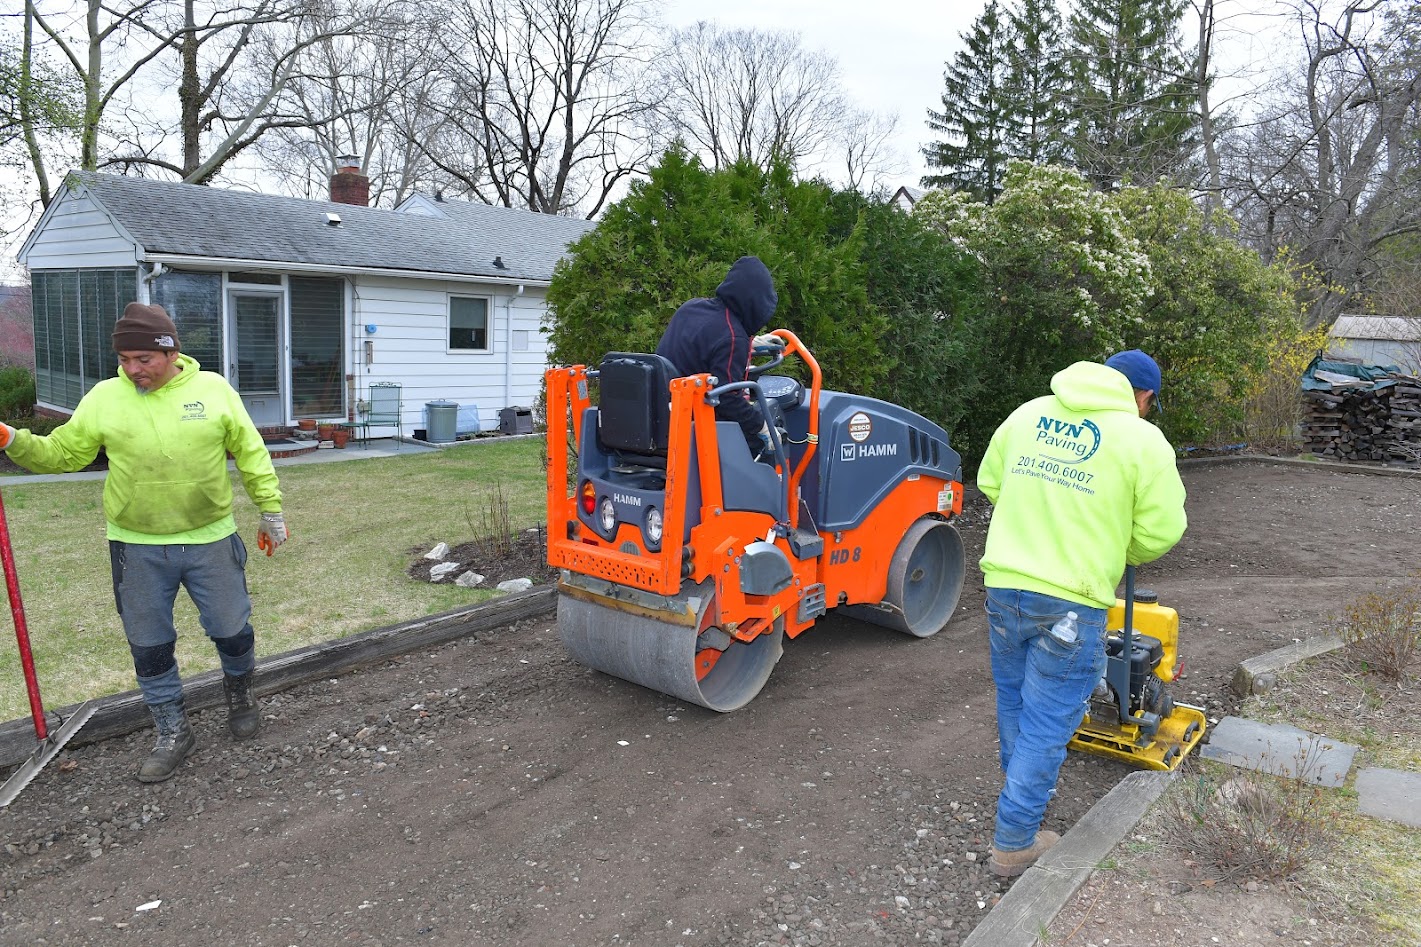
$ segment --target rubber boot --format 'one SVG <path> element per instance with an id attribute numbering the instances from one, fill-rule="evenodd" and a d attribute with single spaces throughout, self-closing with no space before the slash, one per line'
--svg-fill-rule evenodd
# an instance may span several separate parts
<path id="1" fill-rule="evenodd" d="M 180 699 L 150 707 L 158 732 L 157 740 L 152 752 L 141 766 L 137 776 L 139 781 L 149 783 L 164 781 L 175 775 L 180 764 L 196 748 L 196 740 L 186 715 L 184 702 Z"/>
<path id="2" fill-rule="evenodd" d="M 224 689 L 229 713 L 228 720 L 229 729 L 234 738 L 245 739 L 254 736 L 260 728 L 260 715 L 258 703 L 251 689 L 253 671 L 240 676 L 223 675 Z"/>

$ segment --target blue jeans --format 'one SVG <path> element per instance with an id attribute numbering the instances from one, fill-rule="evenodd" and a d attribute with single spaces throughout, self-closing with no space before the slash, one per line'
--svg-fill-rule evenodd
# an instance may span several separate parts
<path id="1" fill-rule="evenodd" d="M 1105 668 L 1104 634 L 1106 611 L 1038 593 L 1019 590 L 988 588 L 986 606 L 990 630 L 991 664 L 995 682 L 1001 763 L 1006 778 L 997 806 L 994 846 L 1000 851 L 1016 851 L 1032 846 L 1055 787 L 1067 744 L 1085 714 L 1088 699 Z M 1070 610 L 1077 614 L 1078 635 L 1074 642 L 1061 642 L 1050 630 Z"/>
<path id="2" fill-rule="evenodd" d="M 223 672 L 236 677 L 252 671 L 255 665 L 254 647 L 246 647 L 241 654 L 230 654 L 230 641 L 254 638 L 250 623 L 251 607 L 245 576 L 246 548 L 237 533 L 213 543 L 186 545 L 149 545 L 109 541 L 115 600 L 131 650 L 134 654 L 136 676 L 146 704 L 151 706 L 180 699 L 183 688 L 176 663 L 169 658 L 178 637 L 172 614 L 179 586 L 185 587 L 198 611 L 203 630 L 217 644 Z"/>

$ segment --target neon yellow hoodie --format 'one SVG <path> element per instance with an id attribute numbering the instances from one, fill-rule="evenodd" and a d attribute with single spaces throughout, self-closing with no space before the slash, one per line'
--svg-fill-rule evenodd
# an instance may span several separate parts
<path id="1" fill-rule="evenodd" d="M 236 531 L 232 510 L 233 492 L 226 461 L 229 450 L 234 457 L 248 495 L 262 512 L 280 512 L 281 496 L 270 456 L 236 391 L 218 374 L 201 371 L 197 360 L 180 354 L 181 371 L 159 389 L 144 394 L 124 375 L 99 382 L 82 399 L 69 420 L 45 437 L 21 429 L 6 452 L 13 461 L 40 474 L 82 470 L 104 447 L 110 465 L 102 496 L 110 539 L 147 544 L 212 543 Z"/>
<path id="2" fill-rule="evenodd" d="M 1055 374 L 1051 382 L 1052 396 L 1037 398 L 1019 407 L 995 432 L 979 470 L 977 485 L 995 507 L 981 566 L 987 587 L 1027 590 L 1102 608 L 1111 606 L 1126 563 L 1136 565 L 1158 559 L 1176 544 L 1186 529 L 1185 493 L 1170 445 L 1155 425 L 1140 418 L 1129 381 L 1118 371 L 1098 363 L 1078 362 Z"/>

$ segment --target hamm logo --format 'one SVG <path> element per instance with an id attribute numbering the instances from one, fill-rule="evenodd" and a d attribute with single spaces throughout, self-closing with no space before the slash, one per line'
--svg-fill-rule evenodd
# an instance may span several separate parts
<path id="1" fill-rule="evenodd" d="M 1071 464 L 1083 462 L 1089 458 L 1098 450 L 1101 440 L 1101 431 L 1092 421 L 1065 422 L 1042 415 L 1038 422 L 1036 440 L 1039 446 L 1046 449 L 1041 454 L 1049 459 Z"/>

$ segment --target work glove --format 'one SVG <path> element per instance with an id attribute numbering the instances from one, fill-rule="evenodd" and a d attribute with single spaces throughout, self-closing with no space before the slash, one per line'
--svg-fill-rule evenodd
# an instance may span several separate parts
<path id="1" fill-rule="evenodd" d="M 16 429 L 0 421 L 0 450 L 5 450 L 13 443 L 16 433 Z"/>
<path id="2" fill-rule="evenodd" d="M 785 340 L 774 334 L 762 334 L 754 337 L 753 342 L 753 346 L 759 348 L 784 348 L 786 344 Z"/>
<path id="3" fill-rule="evenodd" d="M 279 512 L 275 513 L 265 513 L 261 514 L 258 532 L 258 547 L 266 552 L 269 558 L 276 549 L 288 539 L 289 535 L 283 514 Z"/>
<path id="4" fill-rule="evenodd" d="M 762 424 L 762 427 L 758 433 L 758 437 L 761 445 L 756 454 L 756 460 L 773 457 L 773 446 L 767 424 Z"/>

